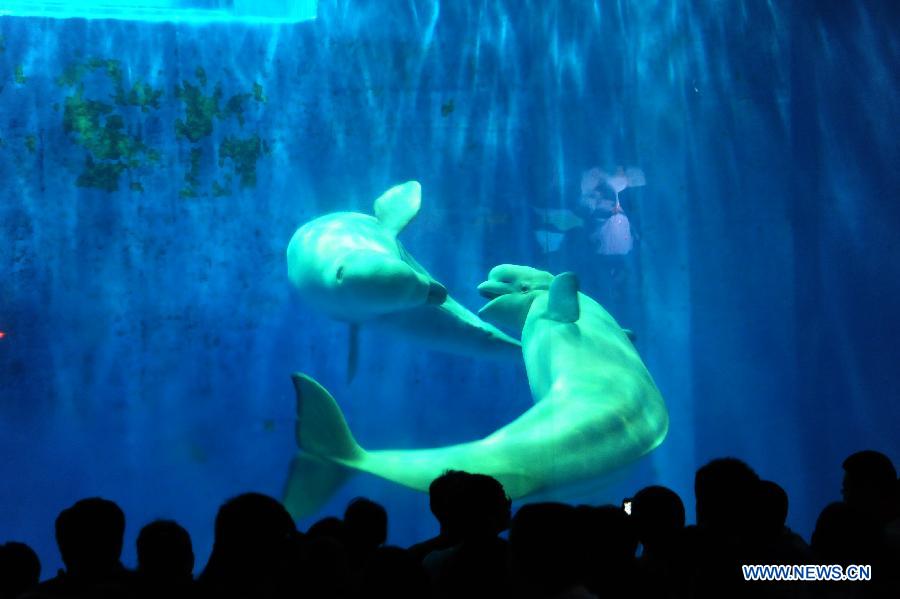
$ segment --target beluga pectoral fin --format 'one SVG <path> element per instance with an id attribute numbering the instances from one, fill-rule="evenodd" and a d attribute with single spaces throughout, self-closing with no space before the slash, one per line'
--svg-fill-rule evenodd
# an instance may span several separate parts
<path id="1" fill-rule="evenodd" d="M 348 345 L 347 368 L 346 373 L 348 382 L 352 382 L 355 377 L 357 371 L 359 358 L 359 325 L 355 323 L 350 323 L 348 333 Z"/>
<path id="2" fill-rule="evenodd" d="M 481 319 L 447 295 L 447 289 L 409 255 L 396 237 L 421 209 L 421 187 L 415 180 L 393 187 L 380 196 L 374 203 L 375 216 L 353 212 L 338 212 L 324 215 L 304 224 L 293 235 L 287 249 L 288 275 L 290 282 L 307 305 L 338 320 L 359 324 L 372 324 L 415 339 L 432 348 L 481 357 L 518 358 L 520 346 L 517 341 Z"/>

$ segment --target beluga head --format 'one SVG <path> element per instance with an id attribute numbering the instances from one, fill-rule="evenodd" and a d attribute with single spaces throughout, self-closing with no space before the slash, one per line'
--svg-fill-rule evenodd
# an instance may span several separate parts
<path id="1" fill-rule="evenodd" d="M 446 289 L 410 258 L 396 237 L 418 212 L 421 202 L 421 186 L 412 181 L 391 188 L 375 201 L 374 216 L 355 212 L 338 212 L 324 215 L 305 224 L 295 232 L 287 248 L 288 277 L 304 301 L 335 319 L 356 323 L 430 304 L 441 305 L 447 297 Z"/>
<path id="2" fill-rule="evenodd" d="M 478 311 L 480 318 L 505 330 L 517 333 L 521 332 L 532 303 L 539 293 L 548 291 L 553 278 L 551 273 L 527 266 L 507 264 L 501 264 L 491 270 L 486 281 L 477 286 L 479 293 L 490 301 Z"/>

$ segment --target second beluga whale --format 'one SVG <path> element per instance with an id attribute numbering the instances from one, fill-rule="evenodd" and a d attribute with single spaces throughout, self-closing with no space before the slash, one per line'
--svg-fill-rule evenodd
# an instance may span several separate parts
<path id="1" fill-rule="evenodd" d="M 516 359 L 520 354 L 520 343 L 481 319 L 448 296 L 446 289 L 409 255 L 396 237 L 418 213 L 421 205 L 421 187 L 418 182 L 410 181 L 391 188 L 374 202 L 374 215 L 352 212 L 337 212 L 324 215 L 306 223 L 295 232 L 287 247 L 288 277 L 303 301 L 318 311 L 350 324 L 349 373 L 351 378 L 355 369 L 358 326 L 362 324 L 385 328 L 412 338 L 425 346 L 449 352 L 470 355 Z"/>
<path id="2" fill-rule="evenodd" d="M 521 332 L 522 352 L 534 405 L 510 423 L 479 440 L 436 448 L 367 450 L 357 444 L 336 401 L 323 386 L 305 374 L 294 374 L 293 380 L 297 398 L 297 452 L 288 479 L 283 503 L 294 516 L 314 513 L 354 471 L 363 471 L 420 491 L 427 491 L 431 481 L 449 469 L 490 475 L 499 480 L 512 500 L 599 478 L 642 457 L 661 443 L 668 429 L 668 413 L 661 395 L 628 335 L 599 303 L 578 291 L 578 280 L 572 272 L 555 275 L 525 266 L 503 265 L 494 268 L 478 290 L 491 301 L 478 313 L 498 325 Z"/>

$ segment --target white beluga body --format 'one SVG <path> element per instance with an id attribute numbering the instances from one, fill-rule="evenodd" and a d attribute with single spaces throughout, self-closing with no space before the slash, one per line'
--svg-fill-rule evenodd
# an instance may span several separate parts
<path id="1" fill-rule="evenodd" d="M 557 276 L 527 267 L 503 265 L 491 270 L 490 279 L 478 287 L 482 294 L 492 299 L 480 312 L 484 318 L 509 329 L 521 331 L 523 355 L 534 405 L 512 422 L 479 440 L 444 447 L 402 450 L 365 450 L 356 443 L 334 398 L 308 375 L 295 374 L 293 379 L 297 398 L 297 443 L 300 450 L 293 463 L 286 488 L 285 505 L 297 517 L 315 512 L 354 470 L 366 472 L 424 492 L 433 479 L 449 469 L 487 474 L 498 479 L 513 499 L 599 478 L 642 457 L 661 443 L 668 429 L 668 416 L 663 399 L 625 330 L 595 301 L 578 291 L 577 278 L 569 272 Z"/>
<path id="2" fill-rule="evenodd" d="M 363 324 L 386 328 L 412 338 L 426 346 L 450 352 L 486 357 L 517 358 L 520 348 L 519 342 L 482 320 L 447 295 L 446 289 L 409 255 L 396 236 L 418 213 L 421 203 L 421 188 L 418 182 L 412 181 L 391 188 L 374 202 L 374 215 L 352 212 L 338 212 L 324 215 L 306 223 L 293 234 L 287 249 L 288 278 L 304 302 L 315 310 L 351 325 L 350 350 L 352 375 L 357 326 Z"/>

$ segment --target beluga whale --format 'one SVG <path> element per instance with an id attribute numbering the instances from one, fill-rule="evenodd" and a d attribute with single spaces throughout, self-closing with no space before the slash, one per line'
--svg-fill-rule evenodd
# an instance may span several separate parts
<path id="1" fill-rule="evenodd" d="M 404 248 L 396 237 L 418 213 L 421 205 L 421 185 L 413 180 L 389 189 L 374 202 L 374 215 L 352 212 L 334 212 L 311 220 L 295 231 L 287 247 L 288 279 L 308 306 L 333 318 L 350 324 L 348 375 L 352 378 L 356 363 L 358 331 L 361 324 L 388 329 L 414 339 L 421 344 L 439 350 L 481 357 L 518 358 L 520 350 L 520 342 L 480 319 L 448 295 L 446 288 L 427 272 Z"/>
<path id="2" fill-rule="evenodd" d="M 515 420 L 479 440 L 438 448 L 366 450 L 356 442 L 335 399 L 317 382 L 306 374 L 293 374 L 297 405 L 296 435 L 299 451 L 292 464 L 283 499 L 288 510 L 297 517 L 314 513 L 353 471 L 363 471 L 420 491 L 427 491 L 431 481 L 450 468 L 497 477 L 512 500 L 598 478 L 634 461 L 660 445 L 668 430 L 668 415 L 663 398 L 627 333 L 600 304 L 578 290 L 578 279 L 573 273 L 552 274 L 525 266 L 503 265 L 493 268 L 487 281 L 478 286 L 481 294 L 490 300 L 479 313 L 484 319 L 521 333 L 522 353 L 534 404 Z"/>

